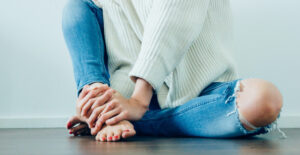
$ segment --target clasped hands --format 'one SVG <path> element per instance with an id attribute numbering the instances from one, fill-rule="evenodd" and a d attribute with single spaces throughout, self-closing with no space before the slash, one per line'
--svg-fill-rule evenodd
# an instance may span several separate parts
<path id="1" fill-rule="evenodd" d="M 146 111 L 148 110 L 148 106 L 150 102 L 152 95 L 152 88 L 147 82 L 145 86 L 145 81 L 141 79 L 137 79 L 136 86 L 132 96 L 128 99 L 124 97 L 118 92 L 105 84 L 99 83 L 94 83 L 90 85 L 86 85 L 82 90 L 77 100 L 76 107 L 76 118 L 80 120 L 76 122 L 85 123 L 90 130 L 90 134 L 95 135 L 100 131 L 104 124 L 109 125 L 113 125 L 123 120 L 127 120 L 132 121 L 141 119 Z M 67 127 L 71 129 L 70 120 Z"/>

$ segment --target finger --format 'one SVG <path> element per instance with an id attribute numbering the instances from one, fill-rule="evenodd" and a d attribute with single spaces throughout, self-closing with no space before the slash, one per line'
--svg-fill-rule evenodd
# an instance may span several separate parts
<path id="1" fill-rule="evenodd" d="M 93 114 L 94 109 L 98 107 L 103 106 L 103 107 L 102 111 L 103 110 L 105 106 L 104 103 L 108 102 L 108 100 L 109 102 L 112 96 L 115 91 L 116 90 L 111 89 L 109 90 L 107 90 L 105 95 L 103 95 L 98 98 L 97 99 L 92 106 L 86 115 L 86 117 L 91 117 L 92 112 Z"/>
<path id="2" fill-rule="evenodd" d="M 116 115 L 121 112 L 121 109 L 113 109 L 115 110 L 108 112 L 110 113 L 106 113 L 107 116 L 104 117 L 104 120 L 102 116 L 97 120 L 96 125 L 92 128 L 91 129 L 91 134 L 94 135 L 98 133 L 101 129 L 103 124 L 104 124 L 105 120 L 105 118 L 109 118 Z"/>
<path id="3" fill-rule="evenodd" d="M 89 92 L 88 89 L 89 85 L 85 85 L 82 89 L 81 93 L 79 95 L 78 99 L 80 100 L 85 96 L 87 96 L 85 95 Z"/>
<path id="4" fill-rule="evenodd" d="M 87 118 L 89 118 L 93 112 L 92 110 L 89 110 L 87 114 Z M 104 107 L 103 108 L 104 110 Z"/>
<path id="5" fill-rule="evenodd" d="M 96 90 L 97 89 L 103 92 L 104 91 L 110 88 L 109 87 L 107 84 L 94 83 L 90 85 L 89 90 Z"/>
<path id="6" fill-rule="evenodd" d="M 67 129 L 69 129 L 74 126 L 74 125 L 79 123 L 82 122 L 78 117 L 79 116 L 72 116 L 67 122 Z"/>
<path id="7" fill-rule="evenodd" d="M 105 123 L 108 125 L 113 125 L 123 120 L 126 120 L 127 119 L 125 113 L 120 113 L 120 114 L 112 118 L 108 119 Z"/>
<path id="8" fill-rule="evenodd" d="M 95 127 L 91 128 L 91 135 L 95 135 L 100 132 L 100 129 L 99 129 Z"/>
<path id="9" fill-rule="evenodd" d="M 107 91 L 102 95 L 99 97 L 97 97 L 97 99 L 93 105 L 92 104 L 91 110 L 94 110 L 94 108 L 98 107 L 106 103 L 112 96 L 112 90 L 109 90 Z"/>
<path id="10" fill-rule="evenodd" d="M 108 102 L 105 107 L 105 109 L 101 112 L 101 116 L 102 115 L 115 108 L 117 103 L 117 102 L 113 100 L 109 102 Z"/>
<path id="11" fill-rule="evenodd" d="M 82 109 L 81 114 L 82 117 L 86 117 L 86 115 L 91 106 L 94 104 L 97 99 L 98 98 L 95 98 L 91 99 L 84 105 Z"/>
<path id="12" fill-rule="evenodd" d="M 89 128 L 93 128 L 95 122 L 99 115 L 105 107 L 106 106 L 101 106 L 97 108 L 96 108 L 88 119 L 87 122 L 89 126 Z"/>
<path id="13" fill-rule="evenodd" d="M 118 109 L 114 109 L 102 115 L 101 116 L 97 121 L 96 123 L 96 127 L 100 129 L 103 123 L 107 121 L 106 120 L 110 119 L 111 118 L 115 118 L 112 116 L 115 116 L 119 114 L 120 114 L 121 110 L 120 108 L 116 108 Z"/>
<path id="14" fill-rule="evenodd" d="M 77 110 L 79 113 L 80 114 L 84 105 L 92 98 L 99 94 L 99 90 L 97 89 L 95 90 L 90 90 L 86 96 L 81 100 L 77 106 Z"/>
<path id="15" fill-rule="evenodd" d="M 69 130 L 70 134 L 73 133 L 77 133 L 79 130 L 84 129 L 88 127 L 87 124 L 80 123 L 79 125 L 74 127 Z"/>

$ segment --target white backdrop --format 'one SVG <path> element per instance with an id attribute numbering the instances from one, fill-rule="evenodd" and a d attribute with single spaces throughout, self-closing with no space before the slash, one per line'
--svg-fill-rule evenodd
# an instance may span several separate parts
<path id="1" fill-rule="evenodd" d="M 16 0 L 0 1 L 0 128 L 23 127 L 63 127 L 68 117 L 75 113 L 75 102 L 76 94 L 71 63 L 63 38 L 61 30 L 61 13 L 66 0 L 53 0 L 49 1 L 41 0 L 28 0 L 24 1 Z M 235 21 L 235 48 L 236 58 L 239 65 L 239 69 L 242 77 L 255 77 L 267 79 L 275 83 L 282 90 L 284 97 L 284 106 L 282 116 L 278 124 L 282 127 L 300 127 L 300 107 L 298 99 L 300 73 L 298 68 L 300 67 L 300 19 L 300 0 L 249 0 L 245 1 L 237 0 L 232 0 L 232 5 Z"/>

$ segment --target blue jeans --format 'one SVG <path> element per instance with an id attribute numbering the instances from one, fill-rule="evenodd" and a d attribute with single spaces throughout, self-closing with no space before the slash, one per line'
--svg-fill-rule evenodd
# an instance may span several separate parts
<path id="1" fill-rule="evenodd" d="M 107 55 L 105 51 L 104 32 L 103 23 L 102 10 L 95 6 L 91 0 L 69 0 L 67 4 L 64 9 L 62 21 L 62 26 L 63 32 L 65 39 L 72 61 L 75 80 L 78 92 L 77 91 L 78 96 L 81 90 L 85 85 L 90 84 L 94 82 L 100 82 L 109 85 L 109 75 L 107 65 Z"/>
<path id="2" fill-rule="evenodd" d="M 167 136 L 195 136 L 202 137 L 225 138 L 256 135 L 269 132 L 273 124 L 268 125 L 251 131 L 246 130 L 240 122 L 234 94 L 237 84 L 241 79 L 227 82 L 213 82 L 202 91 L 199 96 L 178 107 L 174 108 L 160 109 L 155 94 L 152 98 L 149 109 L 145 114 L 141 120 L 132 122 L 138 135 Z M 69 0 L 64 9 L 62 25 L 65 39 L 72 59 L 75 78 L 79 94 L 83 86 L 95 82 L 100 82 L 109 84 L 109 75 L 107 67 L 107 61 L 103 31 L 103 21 L 102 10 L 96 6 L 91 0 Z"/>

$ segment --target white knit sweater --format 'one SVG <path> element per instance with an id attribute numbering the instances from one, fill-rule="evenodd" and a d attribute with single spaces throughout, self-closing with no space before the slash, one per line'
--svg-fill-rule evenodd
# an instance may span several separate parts
<path id="1" fill-rule="evenodd" d="M 103 9 L 106 45 L 107 47 L 109 71 L 111 75 L 111 87 L 115 89 L 125 96 L 129 98 L 133 92 L 134 88 L 134 83 L 129 77 L 139 77 L 144 79 L 150 83 L 157 94 L 160 107 L 165 108 L 175 107 L 181 105 L 198 96 L 201 91 L 212 82 L 216 81 L 221 82 L 234 80 L 238 78 L 234 62 L 231 56 L 231 31 L 232 23 L 231 19 L 230 0 L 98 0 L 94 0 L 95 4 Z"/>

